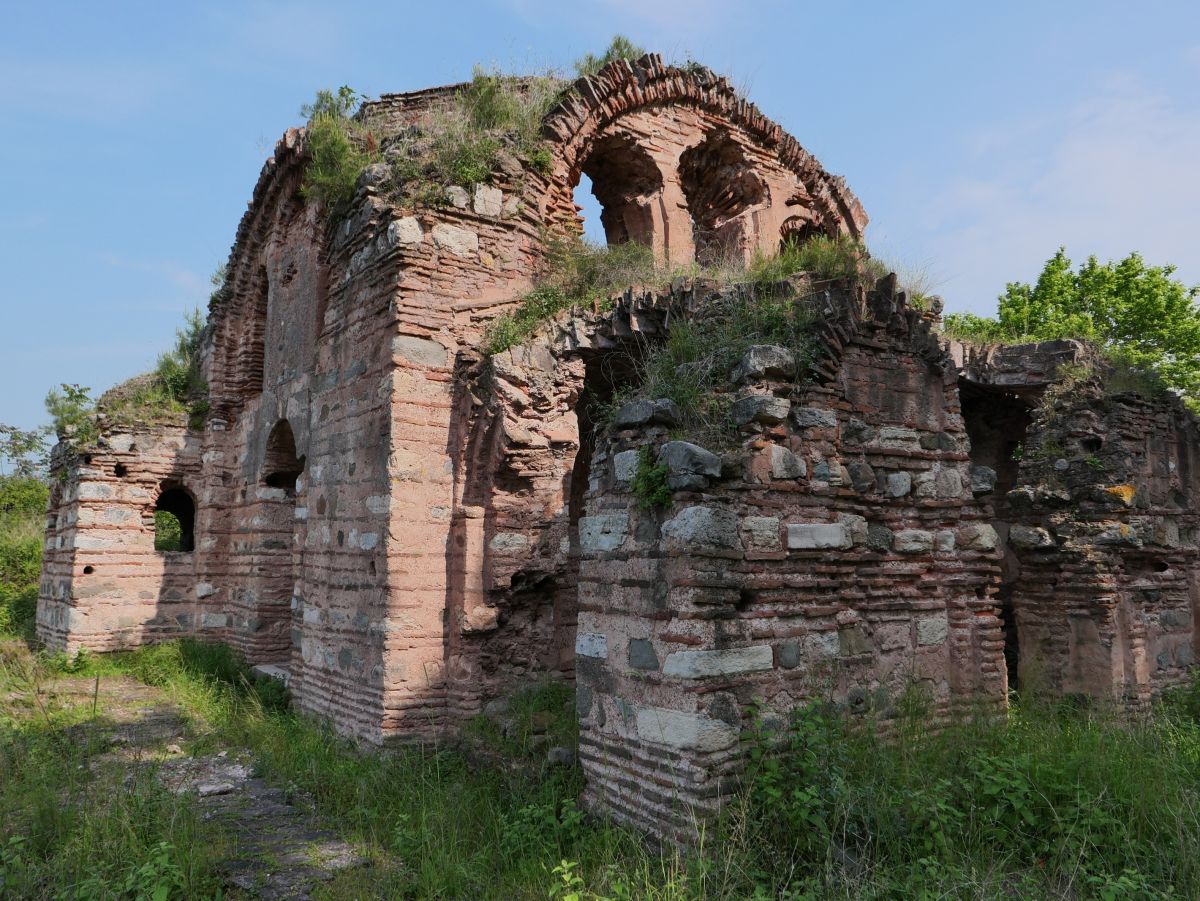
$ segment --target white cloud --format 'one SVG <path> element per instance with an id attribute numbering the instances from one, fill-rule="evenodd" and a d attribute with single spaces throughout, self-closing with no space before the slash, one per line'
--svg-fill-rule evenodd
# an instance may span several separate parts
<path id="1" fill-rule="evenodd" d="M 1118 258 L 1138 249 L 1150 263 L 1174 262 L 1186 283 L 1200 282 L 1200 179 L 1196 174 L 1196 149 L 1200 144 L 1200 111 L 1129 77 L 1116 77 L 1101 87 L 1094 97 L 1051 119 L 1011 123 L 968 138 L 966 158 L 959 171 L 965 173 L 936 193 L 917 219 L 930 232 L 927 244 L 947 279 L 943 287 L 950 308 L 993 312 L 994 300 L 1007 281 L 1032 280 L 1060 244 L 1076 262 L 1093 253 L 1103 258 Z"/>

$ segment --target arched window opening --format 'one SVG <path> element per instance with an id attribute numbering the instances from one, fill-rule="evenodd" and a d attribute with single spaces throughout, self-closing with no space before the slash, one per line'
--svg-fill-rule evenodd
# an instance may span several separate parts
<path id="1" fill-rule="evenodd" d="M 582 221 L 583 233 L 584 238 L 591 243 L 598 245 L 605 245 L 608 240 L 602 221 L 603 209 L 596 197 L 592 181 L 588 175 L 581 173 L 579 182 L 574 191 L 574 201 L 578 210 L 578 214 Z"/>
<path id="2" fill-rule="evenodd" d="M 165 552 L 191 552 L 194 548 L 195 501 L 187 490 L 179 486 L 164 486 L 155 505 L 154 520 L 155 531 L 154 546 L 156 551 Z"/>
<path id="3" fill-rule="evenodd" d="M 281 420 L 273 427 L 268 439 L 264 456 L 263 481 L 268 487 L 283 489 L 289 497 L 295 497 L 297 490 L 297 481 L 305 466 L 305 458 L 297 455 L 293 432 L 287 420 Z"/>
<path id="4" fill-rule="evenodd" d="M 627 137 L 611 136 L 597 142 L 581 168 L 580 185 L 586 176 L 599 211 L 598 217 L 608 244 L 613 245 L 632 241 L 652 247 L 654 235 L 653 202 L 662 191 L 663 181 L 661 173 L 650 155 Z M 584 209 L 584 221 L 586 234 L 589 203 L 579 203 Z"/>
<path id="5" fill-rule="evenodd" d="M 766 195 L 766 187 L 747 160 L 741 147 L 726 130 L 721 129 L 711 133 L 704 141 L 681 154 L 679 174 L 681 184 L 693 222 L 693 234 L 697 260 L 703 263 L 719 262 L 745 253 L 747 240 L 745 213 L 751 208 L 762 203 Z"/>

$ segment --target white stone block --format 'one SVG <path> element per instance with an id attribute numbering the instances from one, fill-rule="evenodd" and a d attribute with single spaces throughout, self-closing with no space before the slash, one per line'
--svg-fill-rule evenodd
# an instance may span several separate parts
<path id="1" fill-rule="evenodd" d="M 690 713 L 663 708 L 649 707 L 638 709 L 636 713 L 636 727 L 639 738 L 648 742 L 680 749 L 707 751 L 716 751 L 731 747 L 739 740 L 739 730 L 722 721 L 697 713 Z"/>
<path id="2" fill-rule="evenodd" d="M 820 549 L 847 549 L 853 546 L 850 532 L 844 525 L 826 523 L 798 524 L 789 524 L 787 528 L 788 548 L 797 550 Z"/>
<path id="3" fill-rule="evenodd" d="M 438 247 L 450 253 L 460 256 L 469 256 L 477 254 L 479 247 L 478 235 L 474 232 L 460 227 L 444 223 L 439 223 L 433 227 L 432 232 L 433 240 Z"/>
<path id="4" fill-rule="evenodd" d="M 607 635 L 596 633 L 578 632 L 576 639 L 576 655 L 580 656 L 604 659 L 608 657 Z"/>
<path id="5" fill-rule="evenodd" d="M 663 674 L 688 679 L 770 670 L 773 665 L 771 646 L 757 646 L 748 648 L 674 651 L 668 655 L 663 667 Z"/>
<path id="6" fill-rule="evenodd" d="M 936 645 L 944 643 L 948 636 L 948 620 L 945 613 L 922 618 L 917 620 L 917 636 L 919 645 Z"/>

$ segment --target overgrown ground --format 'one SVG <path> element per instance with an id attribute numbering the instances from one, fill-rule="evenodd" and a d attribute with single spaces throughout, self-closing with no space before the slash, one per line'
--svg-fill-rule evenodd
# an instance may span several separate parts
<path id="1" fill-rule="evenodd" d="M 112 657 L 74 659 L 35 654 L 19 639 L 6 639 L 0 650 L 0 896 L 27 898 L 229 898 L 252 894 L 228 885 L 227 871 L 243 840 L 224 829 L 195 792 L 177 796 L 165 787 L 184 760 L 243 759 L 290 803 L 360 855 L 359 863 L 332 871 L 313 897 L 669 899 L 729 898 L 1194 898 L 1200 892 L 1200 687 L 1186 689 L 1142 718 L 1068 705 L 1017 704 L 1006 721 L 961 722 L 936 735 L 928 731 L 919 695 L 902 699 L 900 732 L 887 742 L 819 707 L 810 708 L 781 734 L 752 736 L 749 786 L 691 856 L 652 848 L 632 833 L 584 815 L 574 804 L 583 779 L 577 767 L 547 762 L 546 747 L 572 741 L 572 697 L 563 686 L 542 685 L 519 697 L 495 719 L 478 719 L 462 743 L 382 754 L 360 752 L 319 725 L 291 713 L 277 685 L 255 682 L 228 650 L 184 642 Z M 259 861 L 263 885 L 280 863 L 264 852 Z"/>

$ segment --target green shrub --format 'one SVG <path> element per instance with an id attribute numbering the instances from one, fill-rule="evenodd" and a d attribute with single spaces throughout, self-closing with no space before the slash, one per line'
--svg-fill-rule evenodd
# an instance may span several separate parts
<path id="1" fill-rule="evenodd" d="M 314 103 L 302 107 L 301 114 L 307 118 L 306 139 L 309 161 L 305 171 L 301 193 L 305 199 L 319 202 L 331 216 L 339 212 L 353 195 L 358 179 L 366 168 L 378 155 L 374 137 L 362 123 L 353 118 L 359 106 L 359 95 L 347 85 L 337 91 L 319 90 Z"/>
<path id="2" fill-rule="evenodd" d="M 97 436 L 96 424 L 94 416 L 95 403 L 90 396 L 90 389 L 76 384 L 64 384 L 58 389 L 51 389 L 45 399 L 45 407 L 52 420 L 54 432 L 60 437 L 71 441 L 78 446 L 84 446 L 94 441 Z"/>

